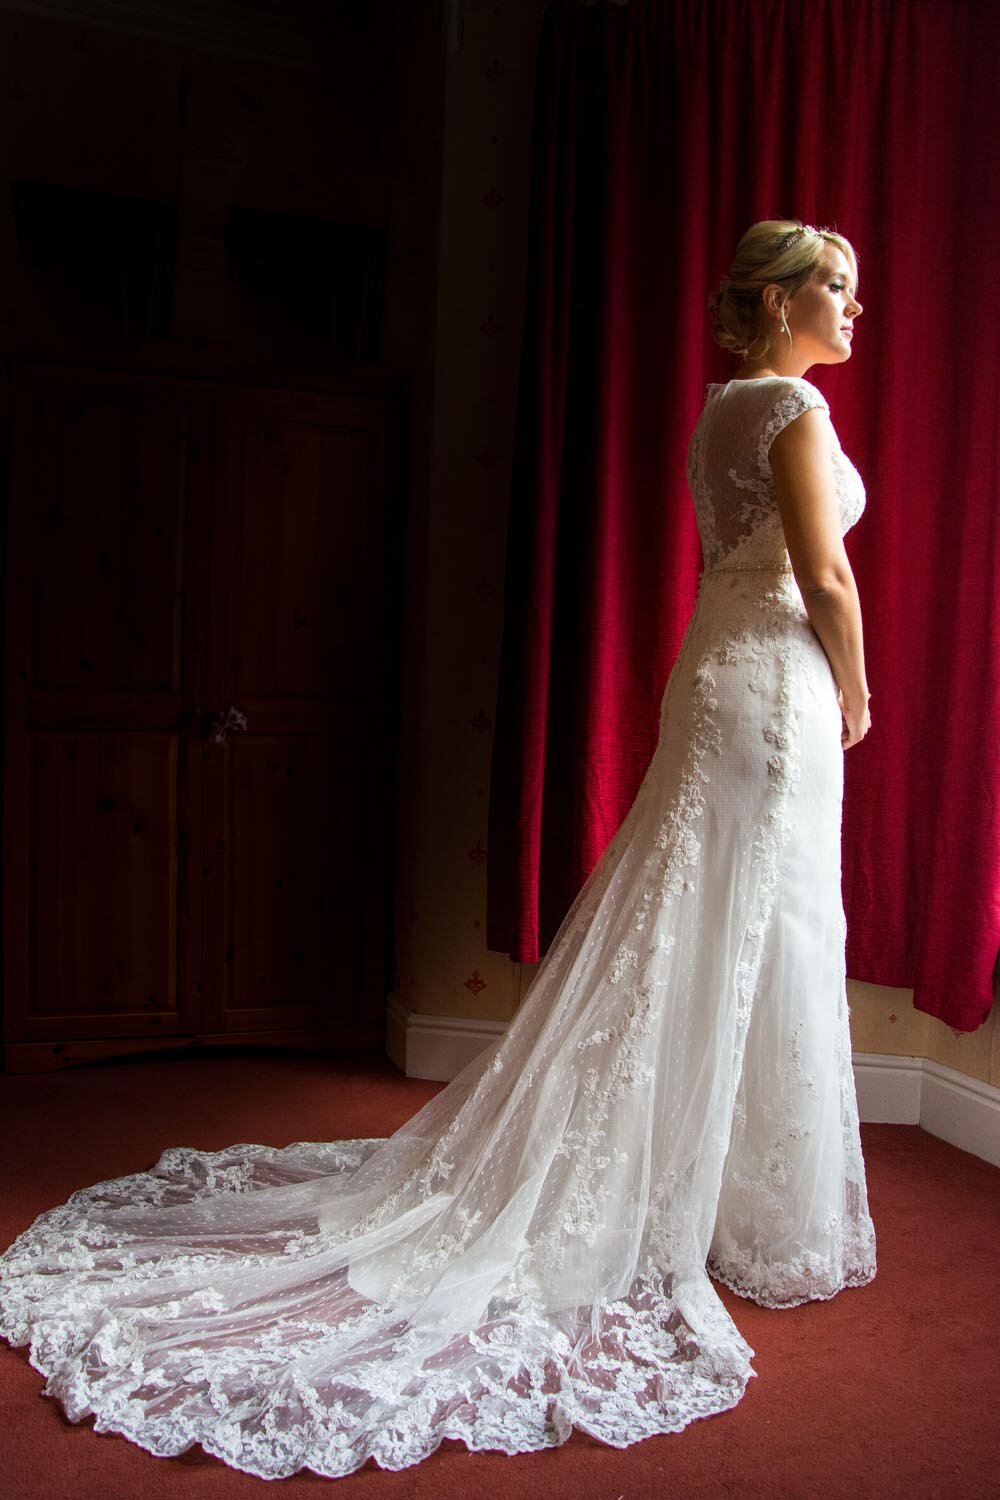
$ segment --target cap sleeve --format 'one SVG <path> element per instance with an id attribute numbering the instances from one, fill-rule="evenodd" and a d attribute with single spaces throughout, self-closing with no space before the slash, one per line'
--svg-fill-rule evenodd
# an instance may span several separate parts
<path id="1" fill-rule="evenodd" d="M 819 390 L 806 380 L 790 379 L 779 387 L 773 404 L 762 428 L 759 449 L 759 458 L 762 469 L 769 469 L 769 454 L 772 443 L 779 433 L 800 415 L 811 409 L 821 409 L 829 413 L 828 403 Z"/>

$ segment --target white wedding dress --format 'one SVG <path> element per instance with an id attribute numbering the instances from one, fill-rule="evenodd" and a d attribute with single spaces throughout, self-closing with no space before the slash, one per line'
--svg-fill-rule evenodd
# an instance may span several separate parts
<path id="1" fill-rule="evenodd" d="M 850 1055 L 840 874 L 843 749 L 835 682 L 789 569 L 769 468 L 769 442 L 788 421 L 826 401 L 806 379 L 770 377 L 711 386 L 690 446 L 689 473 L 706 559 L 695 610 L 663 698 L 658 746 L 631 810 L 575 900 L 508 1031 L 389 1139 L 165 1151 L 151 1171 L 89 1187 L 37 1219 L 0 1258 L 0 1332 L 12 1344 L 32 1343 L 31 1360 L 73 1421 L 86 1417 L 161 1456 L 200 1445 L 236 1468 L 271 1479 L 303 1468 L 343 1476 L 371 1457 L 390 1470 L 419 1462 L 446 1437 L 512 1454 L 561 1444 L 575 1427 L 619 1448 L 736 1405 L 752 1375 L 751 1355 L 708 1276 L 769 1307 L 789 1307 L 871 1281 L 876 1267 Z M 844 530 L 862 513 L 864 486 L 828 427 Z"/>

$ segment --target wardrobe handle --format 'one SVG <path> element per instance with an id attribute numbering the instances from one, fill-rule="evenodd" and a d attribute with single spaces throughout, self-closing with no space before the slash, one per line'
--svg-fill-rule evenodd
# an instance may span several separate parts
<path id="1" fill-rule="evenodd" d="M 233 732 L 247 730 L 247 719 L 245 714 L 234 705 L 230 705 L 224 713 L 220 711 L 210 723 L 207 739 L 209 743 L 224 744 L 228 735 Z"/>

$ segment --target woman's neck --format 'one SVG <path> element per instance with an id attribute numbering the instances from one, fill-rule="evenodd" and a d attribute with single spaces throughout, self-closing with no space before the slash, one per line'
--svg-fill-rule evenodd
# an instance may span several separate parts
<path id="1" fill-rule="evenodd" d="M 787 360 L 779 358 L 768 363 L 745 363 L 739 367 L 736 378 L 743 379 L 790 376 L 802 377 L 809 365 L 793 358 Z"/>

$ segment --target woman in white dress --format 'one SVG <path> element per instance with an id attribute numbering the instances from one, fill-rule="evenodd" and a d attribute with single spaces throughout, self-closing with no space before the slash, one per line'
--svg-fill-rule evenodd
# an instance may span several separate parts
<path id="1" fill-rule="evenodd" d="M 753 1373 L 747 1346 L 708 1276 L 772 1308 L 825 1298 L 873 1279 L 875 1263 L 850 1054 L 839 872 L 843 755 L 870 727 L 858 596 L 841 538 L 865 504 L 860 477 L 840 449 L 823 396 L 803 375 L 813 365 L 845 362 L 857 314 L 856 255 L 841 236 L 790 221 L 765 221 L 748 231 L 713 307 L 717 338 L 743 357 L 734 380 L 709 387 L 688 460 L 706 565 L 690 625 L 663 697 L 658 746 L 631 810 L 575 900 L 508 1031 L 389 1139 L 166 1151 L 151 1171 L 87 1188 L 34 1221 L 0 1259 L 0 1331 L 11 1344 L 32 1343 L 32 1361 L 73 1421 L 86 1417 L 161 1456 L 199 1444 L 237 1469 L 275 1478 L 305 1467 L 329 1477 L 350 1473 L 369 1458 L 395 1470 L 420 1461 L 447 1437 L 512 1454 L 557 1445 L 577 1428 L 619 1448 L 736 1405 Z"/>

